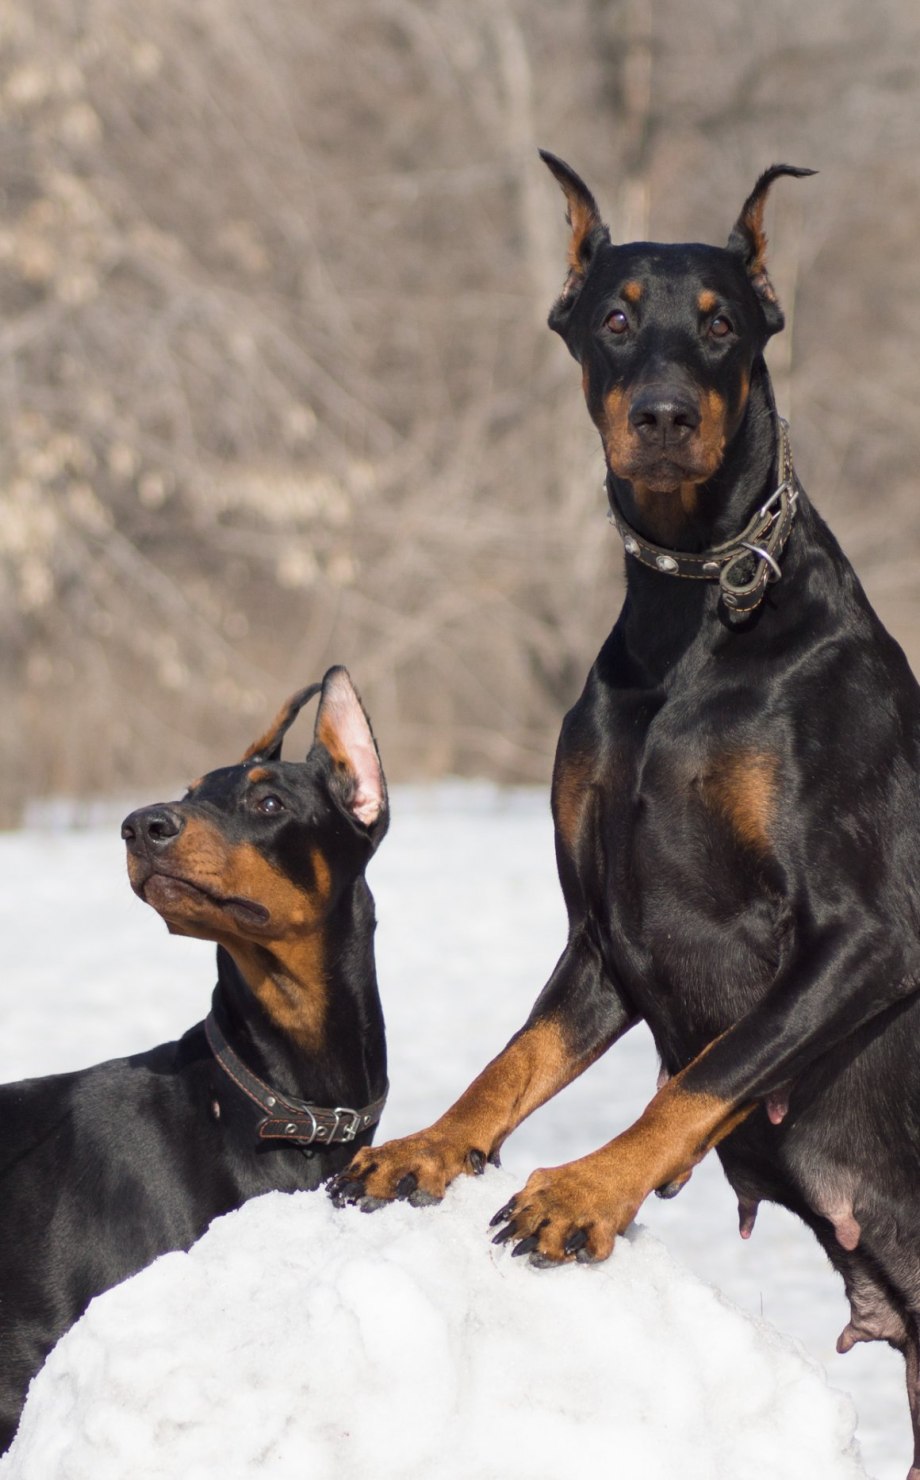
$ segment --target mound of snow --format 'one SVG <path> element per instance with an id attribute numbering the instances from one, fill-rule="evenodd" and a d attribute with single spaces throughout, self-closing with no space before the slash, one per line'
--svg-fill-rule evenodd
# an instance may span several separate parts
<path id="1" fill-rule="evenodd" d="M 828 1387 L 820 1370 L 771 1328 L 742 1314 L 685 1270 L 644 1229 L 633 1230 L 606 1265 L 538 1271 L 489 1244 L 487 1218 L 518 1186 L 510 1173 L 493 1171 L 453 1187 L 441 1208 L 418 1210 L 400 1204 L 373 1215 L 335 1210 L 322 1194 L 270 1194 L 217 1221 L 190 1253 L 169 1253 L 140 1275 L 95 1300 L 34 1380 L 16 1441 L 0 1468 L 0 1480 L 244 1480 L 556 1480 L 572 1474 L 631 1476 L 639 1480 L 754 1480 L 849 1480 L 865 1474 L 852 1441 L 854 1417 L 849 1400 Z"/>

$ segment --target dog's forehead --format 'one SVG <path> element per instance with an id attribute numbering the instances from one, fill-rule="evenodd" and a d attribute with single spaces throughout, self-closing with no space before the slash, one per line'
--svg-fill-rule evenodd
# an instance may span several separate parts
<path id="1" fill-rule="evenodd" d="M 218 807 L 226 807 L 237 803 L 248 791 L 257 786 L 270 789 L 275 784 L 286 793 L 309 799 L 319 791 L 316 768 L 308 762 L 271 762 L 249 761 L 215 769 L 194 782 L 188 789 L 188 798 L 197 802 L 205 802 Z"/>
<path id="2" fill-rule="evenodd" d="M 712 292 L 721 297 L 747 296 L 751 288 L 739 257 L 725 249 L 697 243 L 668 243 L 638 242 L 607 246 L 598 253 L 586 284 L 595 298 L 620 297 L 639 306 L 643 302 L 700 308 L 700 296 Z"/>

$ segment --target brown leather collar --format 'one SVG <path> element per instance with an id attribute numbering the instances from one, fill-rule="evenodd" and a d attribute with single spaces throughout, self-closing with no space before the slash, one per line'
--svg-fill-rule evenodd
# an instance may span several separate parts
<path id="1" fill-rule="evenodd" d="M 777 416 L 778 442 L 777 463 L 780 480 L 778 487 L 741 533 L 727 541 L 696 554 L 660 547 L 648 541 L 628 524 L 612 500 L 608 518 L 621 535 L 626 553 L 644 565 L 661 573 L 685 579 L 717 581 L 729 619 L 737 624 L 749 617 L 763 600 L 767 585 L 781 579 L 780 557 L 793 528 L 799 489 L 793 465 L 787 423 Z"/>
<path id="2" fill-rule="evenodd" d="M 278 1139 L 300 1146 L 351 1142 L 359 1134 L 379 1121 L 387 1099 L 387 1091 L 377 1100 L 359 1110 L 346 1107 L 324 1108 L 274 1090 L 245 1066 L 228 1042 L 218 1024 L 213 1007 L 204 1024 L 207 1041 L 220 1068 L 244 1095 L 264 1112 L 264 1117 L 257 1125 L 259 1139 Z"/>

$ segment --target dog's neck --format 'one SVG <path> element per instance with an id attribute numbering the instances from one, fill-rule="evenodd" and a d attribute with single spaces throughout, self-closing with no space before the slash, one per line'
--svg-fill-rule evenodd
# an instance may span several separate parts
<path id="1" fill-rule="evenodd" d="M 283 1092 L 324 1105 L 364 1106 L 384 1093 L 386 1085 L 386 1055 L 383 1016 L 377 986 L 373 942 L 375 926 L 373 899 L 363 877 L 343 894 L 319 928 L 303 939 L 255 947 L 226 941 L 217 948 L 218 980 L 214 1004 L 222 1030 L 239 1056 L 252 1071 Z"/>
<path id="2" fill-rule="evenodd" d="M 684 579 L 653 569 L 626 554 L 626 598 L 613 638 L 620 654 L 619 662 L 627 661 L 635 685 L 669 686 L 679 674 L 686 674 L 685 657 L 727 647 L 732 648 L 780 633 L 794 617 L 783 596 L 789 585 L 803 574 L 803 534 L 808 530 L 810 559 L 814 566 L 814 534 L 820 526 L 802 489 L 798 490 L 796 524 L 782 557 L 782 576 L 775 600 L 769 599 L 739 627 L 732 626 L 721 603 L 718 582 Z M 668 548 L 698 553 L 736 537 L 775 490 L 779 480 L 778 429 L 775 405 L 766 365 L 758 361 L 745 414 L 717 475 L 702 487 L 697 516 L 682 523 L 679 538 L 669 541 L 642 521 L 641 513 L 629 484 L 617 479 L 612 491 L 624 516 L 645 538 Z M 770 621 L 763 627 L 764 611 L 770 607 Z"/>
<path id="3" fill-rule="evenodd" d="M 774 488 L 777 480 L 777 433 L 776 410 L 769 374 L 762 357 L 753 366 L 751 387 L 742 421 L 726 450 L 720 469 L 708 482 L 659 493 L 637 490 L 632 483 L 608 472 L 608 491 L 620 512 L 630 526 L 652 543 L 676 550 L 695 553 L 717 545 L 744 529 L 754 512 Z"/>

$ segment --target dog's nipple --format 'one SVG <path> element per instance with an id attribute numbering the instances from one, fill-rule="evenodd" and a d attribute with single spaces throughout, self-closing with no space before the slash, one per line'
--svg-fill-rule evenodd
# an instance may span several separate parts
<path id="1" fill-rule="evenodd" d="M 760 1201 L 738 1198 L 739 1232 L 742 1239 L 746 1240 L 750 1238 L 753 1231 Z"/>
<path id="2" fill-rule="evenodd" d="M 857 1248 L 861 1235 L 861 1227 L 851 1210 L 841 1212 L 831 1218 L 838 1243 L 847 1251 L 852 1251 Z"/>

